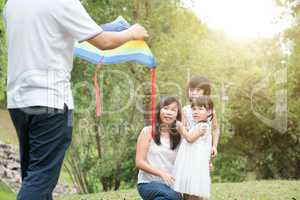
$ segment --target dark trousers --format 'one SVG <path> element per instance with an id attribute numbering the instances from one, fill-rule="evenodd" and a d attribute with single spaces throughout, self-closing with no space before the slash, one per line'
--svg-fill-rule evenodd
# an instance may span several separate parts
<path id="1" fill-rule="evenodd" d="M 175 191 L 171 188 L 165 184 L 158 182 L 151 182 L 149 183 L 141 183 L 137 185 L 137 188 L 139 193 L 143 200 L 182 200 L 182 198 L 181 194 Z"/>
<path id="2" fill-rule="evenodd" d="M 30 107 L 19 109 L 9 109 L 10 115 L 17 132 L 19 143 L 21 166 L 22 185 L 17 197 L 17 200 L 52 200 L 52 193 L 57 183 L 65 154 L 66 151 L 71 142 L 72 134 L 72 110 L 68 110 L 66 104 L 64 109 L 56 109 L 39 106 Z"/>

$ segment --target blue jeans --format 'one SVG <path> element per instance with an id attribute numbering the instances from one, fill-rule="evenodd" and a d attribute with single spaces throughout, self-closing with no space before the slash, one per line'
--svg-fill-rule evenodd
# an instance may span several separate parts
<path id="1" fill-rule="evenodd" d="M 137 188 L 139 193 L 143 200 L 182 200 L 182 198 L 181 194 L 175 191 L 171 188 L 165 184 L 158 182 L 151 182 L 149 183 L 141 183 L 137 185 Z"/>
<path id="2" fill-rule="evenodd" d="M 19 141 L 21 166 L 22 185 L 17 197 L 17 200 L 52 200 L 52 193 L 57 183 L 64 157 L 66 151 L 71 142 L 72 132 L 72 110 L 69 110 L 65 104 L 65 109 L 55 109 L 39 106 L 30 107 L 19 109 L 9 109 L 10 116 L 16 129 Z"/>

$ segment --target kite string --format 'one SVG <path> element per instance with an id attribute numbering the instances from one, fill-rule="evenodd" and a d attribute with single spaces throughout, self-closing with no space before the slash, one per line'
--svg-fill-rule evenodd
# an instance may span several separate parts
<path id="1" fill-rule="evenodd" d="M 94 89 L 95 93 L 96 109 L 96 117 L 100 117 L 102 114 L 102 107 L 100 91 L 100 87 L 98 83 L 97 76 L 99 70 L 100 70 L 102 63 L 102 61 L 104 57 L 102 57 L 98 64 L 96 66 L 95 72 L 93 77 Z"/>
<path id="2" fill-rule="evenodd" d="M 152 72 L 151 85 L 151 122 L 152 130 L 151 135 L 152 133 L 152 138 L 154 138 L 155 134 L 155 91 L 156 75 L 156 71 L 154 67 L 151 71 Z"/>

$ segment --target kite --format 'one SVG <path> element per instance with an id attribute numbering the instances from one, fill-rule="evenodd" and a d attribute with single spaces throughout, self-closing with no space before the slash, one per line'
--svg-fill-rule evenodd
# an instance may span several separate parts
<path id="1" fill-rule="evenodd" d="M 118 64 L 128 62 L 135 62 L 141 64 L 150 69 L 152 74 L 151 87 L 151 110 L 152 130 L 154 130 L 155 106 L 155 84 L 156 80 L 155 69 L 157 66 L 155 59 L 150 49 L 144 40 L 133 40 L 128 42 L 117 48 L 110 50 L 100 50 L 95 47 L 87 42 L 77 43 L 75 46 L 74 55 L 89 62 L 97 65 L 106 64 Z M 123 17 L 119 16 L 116 20 L 110 23 L 104 24 L 100 27 L 105 31 L 119 32 L 128 29 L 130 25 Z M 95 74 L 93 78 L 95 90 L 96 100 L 96 116 L 99 117 L 102 115 L 101 104 L 100 91 L 97 79 L 97 67 Z"/>

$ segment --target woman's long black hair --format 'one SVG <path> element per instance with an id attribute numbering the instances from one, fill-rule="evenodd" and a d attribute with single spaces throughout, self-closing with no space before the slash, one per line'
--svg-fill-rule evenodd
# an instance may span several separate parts
<path id="1" fill-rule="evenodd" d="M 178 107 L 178 111 L 177 115 L 176 120 L 181 121 L 182 119 L 181 105 L 177 99 L 177 98 L 170 96 L 162 98 L 161 98 L 160 102 L 156 105 L 155 126 L 154 135 L 154 142 L 158 145 L 162 144 L 161 143 L 160 137 L 161 135 L 160 130 L 162 123 L 162 122 L 160 118 L 160 113 L 161 109 L 165 106 L 167 106 L 175 102 L 176 103 Z M 171 125 L 170 134 L 170 147 L 172 150 L 176 149 L 179 143 L 180 143 L 181 137 L 180 135 L 177 131 L 176 125 L 176 121 Z"/>

